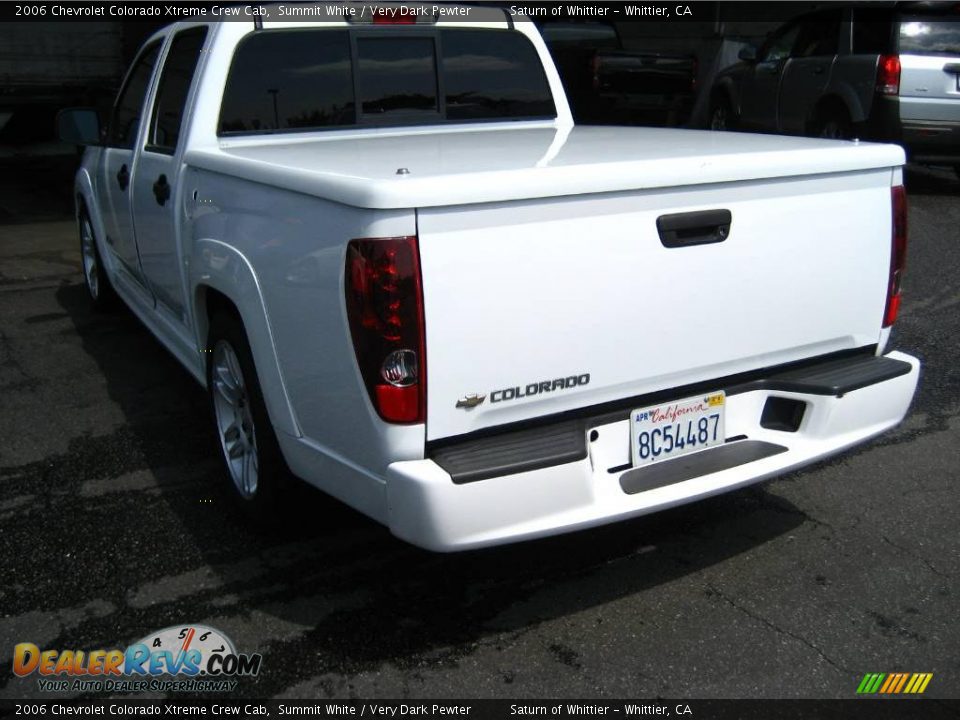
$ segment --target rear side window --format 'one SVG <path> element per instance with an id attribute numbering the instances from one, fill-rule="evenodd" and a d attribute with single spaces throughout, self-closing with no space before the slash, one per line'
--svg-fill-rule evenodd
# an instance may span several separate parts
<path id="1" fill-rule="evenodd" d="M 412 124 L 555 117 L 556 111 L 542 65 L 532 44 L 520 32 L 505 30 L 433 29 L 408 32 L 328 29 L 255 31 L 237 47 L 226 86 L 219 124 L 219 134 L 243 134 L 306 129 L 330 129 L 354 126 L 392 126 Z"/>
<path id="2" fill-rule="evenodd" d="M 107 142 L 108 146 L 131 149 L 136 138 L 143 105 L 159 52 L 160 42 L 158 41 L 144 49 L 134 65 L 125 84 L 118 95 L 111 117 Z"/>
<path id="3" fill-rule="evenodd" d="M 889 13 L 876 8 L 854 8 L 853 13 L 852 54 L 876 55 L 890 53 L 892 42 L 892 22 Z"/>
<path id="4" fill-rule="evenodd" d="M 960 56 L 960 22 L 953 20 L 941 20 L 934 17 L 917 16 L 901 18 L 898 27 L 898 36 L 899 52 L 906 54 Z"/>
<path id="5" fill-rule="evenodd" d="M 150 150 L 171 154 L 176 150 L 188 93 L 193 79 L 207 31 L 205 26 L 180 32 L 174 37 L 165 61 L 158 88 L 151 124 L 148 145 Z"/>

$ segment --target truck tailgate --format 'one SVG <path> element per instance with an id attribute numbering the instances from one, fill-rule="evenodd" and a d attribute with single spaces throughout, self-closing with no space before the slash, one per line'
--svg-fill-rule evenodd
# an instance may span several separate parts
<path id="1" fill-rule="evenodd" d="M 418 224 L 425 306 L 428 386 L 427 438 L 434 440 L 870 344 L 879 339 L 889 271 L 891 225 L 890 168 L 818 175 L 419 209 Z M 729 232 L 722 240 L 701 245 L 681 230 L 679 242 L 663 243 L 657 218 L 700 211 L 730 211 Z"/>

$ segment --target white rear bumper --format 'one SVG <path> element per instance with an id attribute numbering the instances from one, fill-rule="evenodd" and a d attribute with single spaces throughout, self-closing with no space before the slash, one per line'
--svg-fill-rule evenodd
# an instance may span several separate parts
<path id="1" fill-rule="evenodd" d="M 910 363 L 910 373 L 846 393 L 840 397 L 765 390 L 756 390 L 730 396 L 727 401 L 726 432 L 728 437 L 746 436 L 750 441 L 764 441 L 786 447 L 785 451 L 769 457 L 650 490 L 628 494 L 621 488 L 620 479 L 628 470 L 611 473 L 608 469 L 629 464 L 629 419 L 588 428 L 597 431 L 598 438 L 589 442 L 586 459 L 551 467 L 459 484 L 432 459 L 391 463 L 387 476 L 388 523 L 393 534 L 411 543 L 437 551 L 455 551 L 556 534 L 643 515 L 749 485 L 818 460 L 862 442 L 898 424 L 906 414 L 918 383 L 919 360 L 895 351 L 886 357 Z M 771 396 L 799 399 L 808 404 L 801 425 L 795 433 L 761 428 L 759 423 L 764 402 Z"/>

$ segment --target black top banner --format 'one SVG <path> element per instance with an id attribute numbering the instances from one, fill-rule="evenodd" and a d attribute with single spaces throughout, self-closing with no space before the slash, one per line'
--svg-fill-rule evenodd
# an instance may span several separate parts
<path id="1" fill-rule="evenodd" d="M 761 22 L 782 21 L 832 3 L 787 1 L 783 2 L 710 2 L 701 0 L 689 2 L 487 2 L 461 3 L 469 9 L 457 15 L 441 10 L 457 3 L 441 2 L 367 2 L 363 0 L 336 2 L 281 2 L 245 3 L 198 1 L 190 2 L 159 2 L 73 0 L 24 2 L 6 0 L 0 3 L 0 21 L 46 22 L 53 21 L 81 21 L 170 22 L 188 19 L 243 22 L 304 20 L 319 21 L 343 21 L 343 7 L 372 10 L 378 7 L 403 5 L 420 8 L 435 15 L 442 14 L 445 20 L 471 20 L 469 7 L 498 7 L 514 20 L 554 21 L 569 20 L 619 22 L 688 22 L 756 21 Z M 948 13 L 948 18 L 960 20 L 960 11 Z"/>

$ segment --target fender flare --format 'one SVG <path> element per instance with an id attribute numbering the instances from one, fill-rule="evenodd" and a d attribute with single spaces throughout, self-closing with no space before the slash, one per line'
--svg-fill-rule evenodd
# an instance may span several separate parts
<path id="1" fill-rule="evenodd" d="M 865 111 L 858 96 L 852 87 L 846 83 L 837 83 L 829 86 L 812 110 L 812 115 L 807 121 L 814 122 L 822 109 L 832 104 L 839 105 L 845 108 L 851 123 L 856 124 L 864 122 L 867 118 Z"/>
<path id="2" fill-rule="evenodd" d="M 210 238 L 200 238 L 194 242 L 190 265 L 191 308 L 193 313 L 197 347 L 207 349 L 209 325 L 206 295 L 209 289 L 224 295 L 236 308 L 246 331 L 268 413 L 276 431 L 297 437 L 303 436 L 291 405 L 280 366 L 268 314 L 257 276 L 250 262 L 240 251 L 223 241 Z"/>
<path id="3" fill-rule="evenodd" d="M 93 228 L 95 241 L 103 264 L 111 282 L 114 282 L 115 269 L 113 264 L 114 260 L 112 252 L 108 252 L 108 248 L 106 244 L 106 234 L 102 219 L 102 214 L 88 169 L 82 166 L 77 170 L 74 181 L 74 188 L 75 220 L 79 223 L 81 204 L 85 207 L 87 215 Z"/>

